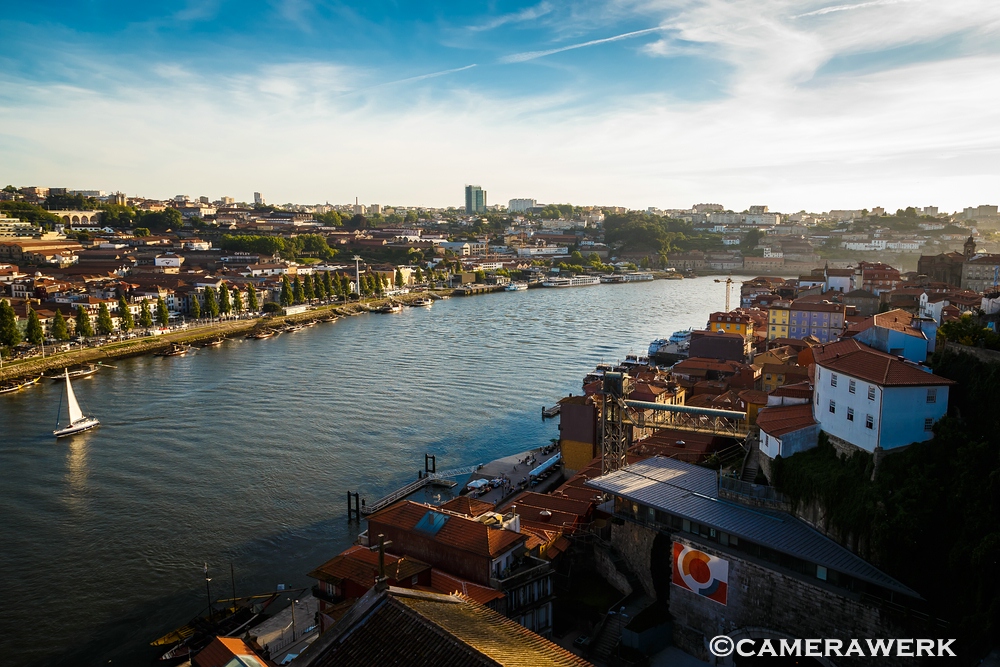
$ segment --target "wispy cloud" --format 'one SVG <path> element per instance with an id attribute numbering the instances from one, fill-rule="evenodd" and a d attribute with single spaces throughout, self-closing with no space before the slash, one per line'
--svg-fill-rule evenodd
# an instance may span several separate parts
<path id="1" fill-rule="evenodd" d="M 664 31 L 664 27 L 654 27 L 625 33 L 606 38 L 597 39 L 584 42 L 546 50 L 531 51 L 512 54 L 500 58 L 499 62 L 503 64 L 521 63 L 559 53 L 592 46 L 628 39 L 639 36 Z"/>
<path id="2" fill-rule="evenodd" d="M 535 20 L 551 13 L 553 9 L 550 3 L 546 1 L 535 6 L 526 8 L 520 11 L 498 16 L 481 24 L 468 26 L 468 29 L 474 32 L 478 32 L 492 30 L 507 24 L 527 22 Z"/>
<path id="3" fill-rule="evenodd" d="M 912 1 L 910 0 L 872 0 L 872 1 L 846 5 L 839 5 L 821 8 L 816 10 L 796 15 L 791 18 L 795 19 L 823 15 L 840 12 L 849 11 L 871 7 L 898 4 Z"/>
<path id="4" fill-rule="evenodd" d="M 344 92 L 343 95 L 348 95 L 382 88 L 390 86 L 398 85 L 426 80 L 464 71 L 477 67 L 477 64 L 473 63 L 465 66 L 423 74 L 372 85 Z"/>

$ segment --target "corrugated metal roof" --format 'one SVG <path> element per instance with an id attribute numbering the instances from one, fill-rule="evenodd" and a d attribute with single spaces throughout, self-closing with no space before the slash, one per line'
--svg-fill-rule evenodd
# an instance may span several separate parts
<path id="1" fill-rule="evenodd" d="M 706 525 L 730 534 L 897 592 L 919 598 L 918 594 L 790 514 L 745 506 L 718 497 L 716 471 L 672 459 L 654 457 L 630 465 L 620 470 L 586 482 L 587 486 Z"/>

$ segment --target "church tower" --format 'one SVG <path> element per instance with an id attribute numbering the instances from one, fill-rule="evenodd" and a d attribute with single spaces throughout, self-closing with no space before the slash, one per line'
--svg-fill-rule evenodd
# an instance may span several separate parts
<path id="1" fill-rule="evenodd" d="M 973 238 L 971 234 L 964 244 L 964 256 L 967 260 L 971 258 L 975 253 L 976 248 L 976 244 Z"/>

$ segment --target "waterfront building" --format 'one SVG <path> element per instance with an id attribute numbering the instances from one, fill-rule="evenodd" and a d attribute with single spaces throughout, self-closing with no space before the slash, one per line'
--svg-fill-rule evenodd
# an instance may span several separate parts
<path id="1" fill-rule="evenodd" d="M 720 480 L 714 470 L 662 456 L 634 462 L 622 469 L 586 482 L 586 486 L 615 498 L 610 540 L 630 570 L 636 574 L 647 594 L 669 603 L 675 645 L 699 658 L 709 660 L 708 640 L 723 632 L 735 641 L 771 637 L 829 637 L 833 638 L 913 636 L 908 614 L 922 603 L 918 594 L 791 514 L 757 504 L 752 506 L 740 504 L 742 488 L 737 480 Z"/>
<path id="2" fill-rule="evenodd" d="M 459 591 L 448 595 L 391 587 L 381 581 L 363 596 L 341 620 L 299 655 L 294 664 L 304 667 L 353 667 L 357 665 L 408 665 L 414 667 L 437 667 L 452 665 L 479 667 L 537 665 L 556 667 L 588 667 L 590 663 L 481 604 L 477 604 Z"/>
<path id="3" fill-rule="evenodd" d="M 895 356 L 900 356 L 917 363 L 925 362 L 929 352 L 933 351 L 929 343 L 936 337 L 937 325 L 935 321 L 916 317 L 907 311 L 897 309 L 877 314 L 849 327 L 846 335 L 870 347 Z"/>
<path id="4" fill-rule="evenodd" d="M 845 330 L 846 306 L 828 301 L 814 302 L 799 299 L 792 302 L 777 302 L 769 308 L 767 339 L 772 340 L 778 338 L 804 338 L 813 336 L 823 343 L 837 340 Z"/>
<path id="5" fill-rule="evenodd" d="M 487 208 L 487 192 L 477 185 L 467 185 L 465 188 L 465 213 L 471 215 L 486 212 Z"/>
<path id="6" fill-rule="evenodd" d="M 947 413 L 949 391 L 954 381 L 932 374 L 929 370 L 914 363 L 866 346 L 854 339 L 849 339 L 813 348 L 815 391 L 813 405 L 813 417 L 827 434 L 841 443 L 869 452 L 892 449 L 932 439 L 934 424 Z"/>
<path id="7" fill-rule="evenodd" d="M 754 330 L 754 323 L 752 319 L 748 314 L 737 311 L 732 311 L 728 312 L 717 312 L 710 314 L 708 322 L 708 329 L 713 332 L 736 333 L 747 338 L 752 338 Z"/>

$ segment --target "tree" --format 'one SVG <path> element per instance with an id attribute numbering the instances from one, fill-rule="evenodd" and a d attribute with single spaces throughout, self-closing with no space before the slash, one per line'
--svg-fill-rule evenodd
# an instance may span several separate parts
<path id="1" fill-rule="evenodd" d="M 25 334 L 26 340 L 34 345 L 41 345 L 44 340 L 44 330 L 37 312 L 29 306 L 27 308 L 28 314 Z"/>
<path id="2" fill-rule="evenodd" d="M 190 295 L 190 302 L 189 313 L 193 319 L 201 319 L 201 309 L 200 300 L 196 291 Z"/>
<path id="3" fill-rule="evenodd" d="M 476 270 L 474 276 L 475 274 L 475 282 L 480 284 L 485 282 L 486 278 L 486 273 L 482 270 Z"/>
<path id="4" fill-rule="evenodd" d="M 134 328 L 135 324 L 134 318 L 131 312 L 129 304 L 124 295 L 120 295 L 118 299 L 119 325 L 119 329 L 124 332 L 129 331 Z"/>
<path id="5" fill-rule="evenodd" d="M 424 283 L 424 278 L 423 273 L 419 265 L 415 270 L 414 275 L 414 279 L 417 284 Z"/>
<path id="6" fill-rule="evenodd" d="M 204 308 L 206 315 L 213 319 L 218 317 L 220 310 L 219 303 L 216 297 L 215 290 L 210 286 L 206 286 L 204 293 Z"/>
<path id="7" fill-rule="evenodd" d="M 66 320 L 61 311 L 62 310 L 57 309 L 51 325 L 51 337 L 58 341 L 65 341 L 70 338 Z"/>
<path id="8" fill-rule="evenodd" d="M 104 336 L 111 334 L 114 330 L 114 324 L 107 306 L 106 303 L 102 302 L 99 307 L 97 321 L 96 325 L 97 333 Z"/>
<path id="9" fill-rule="evenodd" d="M 15 311 L 6 299 L 0 299 L 0 345 L 10 347 L 18 344 L 22 340 L 21 332 L 18 326 Z"/>
<path id="10" fill-rule="evenodd" d="M 340 286 L 339 279 L 335 288 L 329 271 L 324 271 L 322 281 L 327 298 L 333 298 L 339 290 Z"/>
<path id="11" fill-rule="evenodd" d="M 145 237 L 150 235 L 151 233 L 150 229 L 145 227 L 139 227 L 134 229 L 133 233 L 136 237 L 140 238 Z"/>
<path id="12" fill-rule="evenodd" d="M 232 292 L 232 299 L 233 311 L 238 314 L 243 312 L 244 306 L 241 292 L 239 288 L 234 288 Z"/>
<path id="13" fill-rule="evenodd" d="M 315 298 L 315 293 L 313 287 L 313 280 L 308 274 L 304 276 L 303 281 L 302 289 L 305 301 L 310 302 Z"/>
<path id="14" fill-rule="evenodd" d="M 299 304 L 303 303 L 305 300 L 305 293 L 303 289 L 302 283 L 298 275 L 296 275 L 293 281 L 293 299 L 294 303 Z"/>
<path id="15" fill-rule="evenodd" d="M 313 273 L 313 289 L 314 297 L 321 300 L 326 298 L 326 294 L 325 287 L 319 273 Z"/>
<path id="16" fill-rule="evenodd" d="M 287 276 L 287 274 L 282 274 L 282 284 L 280 296 L 280 305 L 284 307 L 292 304 L 293 300 L 292 288 Z"/>
<path id="17" fill-rule="evenodd" d="M 94 331 L 89 313 L 87 311 L 81 304 L 77 310 L 75 331 L 78 336 L 86 338 L 94 336 Z"/>
<path id="18" fill-rule="evenodd" d="M 352 292 L 351 287 L 351 281 L 346 274 L 340 274 L 341 292 L 342 296 L 346 299 Z M 355 288 L 360 296 L 360 285 L 356 285 Z"/>
<path id="19" fill-rule="evenodd" d="M 258 312 L 260 308 L 255 288 L 252 284 L 248 286 L 248 307 L 251 312 Z"/>
<path id="20" fill-rule="evenodd" d="M 232 307 L 229 288 L 225 282 L 220 286 L 219 295 L 219 303 L 218 301 L 219 312 L 224 315 L 228 315 L 232 311 Z"/>
<path id="21" fill-rule="evenodd" d="M 401 289 L 404 285 L 404 278 L 401 269 L 397 267 L 395 272 L 395 276 L 394 280 L 396 288 Z"/>
<path id="22" fill-rule="evenodd" d="M 157 321 L 161 327 L 165 327 L 169 325 L 169 311 L 165 301 L 162 297 L 158 297 L 157 304 Z"/>
<path id="23" fill-rule="evenodd" d="M 153 320 L 148 300 L 143 299 L 139 322 L 141 326 L 147 329 L 153 325 Z"/>

